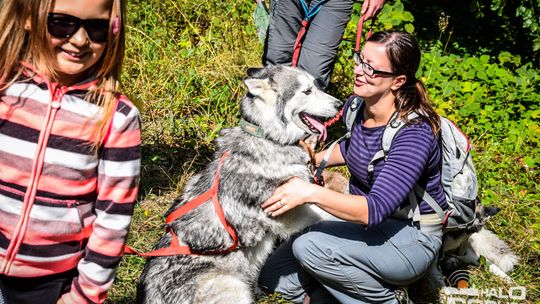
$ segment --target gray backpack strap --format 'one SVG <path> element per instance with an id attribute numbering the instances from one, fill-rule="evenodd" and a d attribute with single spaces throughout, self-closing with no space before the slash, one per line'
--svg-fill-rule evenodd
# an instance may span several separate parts
<path id="1" fill-rule="evenodd" d="M 381 149 L 375 154 L 371 160 L 368 165 L 368 174 L 372 176 L 373 172 L 375 163 L 382 159 L 386 160 L 393 140 L 397 133 L 405 126 L 405 122 L 398 116 L 398 112 L 394 112 L 383 132 L 381 144 Z M 407 117 L 410 120 L 417 118 L 419 115 L 414 112 L 410 112 Z"/>
<path id="2" fill-rule="evenodd" d="M 413 191 L 411 191 L 408 196 L 410 207 L 410 212 L 409 212 L 411 216 L 408 218 L 412 218 L 413 222 L 417 223 L 418 222 L 419 222 L 421 217 L 420 210 L 417 198 Z"/>
<path id="3" fill-rule="evenodd" d="M 322 181 L 322 173 L 334 148 L 343 138 L 342 136 L 341 138 L 333 142 L 328 149 L 327 149 L 325 154 L 314 175 L 314 177 L 316 181 Z"/>
<path id="4" fill-rule="evenodd" d="M 410 192 L 414 192 L 421 197 L 423 201 L 427 202 L 432 209 L 436 212 L 440 219 L 444 222 L 446 217 L 445 213 L 441 206 L 434 200 L 430 194 L 425 191 L 425 189 L 424 189 L 417 184 L 415 184 L 414 187 L 413 191 Z"/>
<path id="5" fill-rule="evenodd" d="M 352 134 L 352 130 L 354 126 L 359 109 L 362 107 L 363 101 L 360 97 L 356 96 L 350 101 L 347 111 L 345 119 L 346 130 L 347 130 L 346 134 L 339 139 L 339 141 L 350 138 Z"/>

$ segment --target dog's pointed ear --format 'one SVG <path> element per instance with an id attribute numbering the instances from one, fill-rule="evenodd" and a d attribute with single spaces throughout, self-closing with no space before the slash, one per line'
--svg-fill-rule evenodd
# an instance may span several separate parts
<path id="1" fill-rule="evenodd" d="M 484 206 L 484 216 L 489 218 L 495 215 L 499 212 L 500 212 L 501 208 L 494 206 Z"/>
<path id="2" fill-rule="evenodd" d="M 266 68 L 248 68 L 247 73 L 248 77 L 243 80 L 250 94 L 256 96 L 262 96 L 263 93 L 268 90 L 271 90 L 271 86 L 268 71 Z"/>
<path id="3" fill-rule="evenodd" d="M 250 94 L 254 96 L 262 96 L 264 92 L 272 89 L 268 78 L 264 79 L 254 78 L 246 78 L 244 81 L 249 93 Z"/>
<path id="4" fill-rule="evenodd" d="M 247 76 L 250 78 L 257 78 L 261 79 L 264 78 L 268 78 L 268 70 L 265 68 L 248 68 L 247 71 Z"/>

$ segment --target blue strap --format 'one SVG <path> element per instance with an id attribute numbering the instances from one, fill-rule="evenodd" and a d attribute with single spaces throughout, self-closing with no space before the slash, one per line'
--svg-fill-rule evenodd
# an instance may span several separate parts
<path id="1" fill-rule="evenodd" d="M 304 12 L 304 19 L 308 21 L 316 15 L 319 11 L 324 3 L 328 1 L 329 0 L 325 0 L 317 2 L 317 3 L 310 8 L 306 2 L 304 1 L 306 0 L 299 0 L 300 3 Z"/>

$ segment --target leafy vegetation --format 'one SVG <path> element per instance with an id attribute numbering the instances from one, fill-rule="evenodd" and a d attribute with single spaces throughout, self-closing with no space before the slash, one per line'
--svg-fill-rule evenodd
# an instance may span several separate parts
<path id="1" fill-rule="evenodd" d="M 540 200 L 539 181 L 540 150 L 539 146 L 540 88 L 536 43 L 538 19 L 534 19 L 538 4 L 537 0 L 506 1 L 502 0 L 476 0 L 477 9 L 466 12 L 473 17 L 464 19 L 462 7 L 449 1 L 397 0 L 386 4 L 373 29 L 400 29 L 416 33 L 423 47 L 423 64 L 417 76 L 424 81 L 439 112 L 455 121 L 470 138 L 474 147 L 474 158 L 480 181 L 482 203 L 501 207 L 502 211 L 487 225 L 512 246 L 522 260 L 511 275 L 517 286 L 526 286 L 527 300 L 532 303 L 540 301 L 538 282 L 540 275 Z M 128 44 L 123 79 L 126 92 L 139 104 L 143 115 L 143 158 L 141 191 L 128 243 L 141 250 L 150 250 L 162 233 L 163 214 L 191 176 L 207 163 L 213 148 L 212 141 L 221 129 L 236 125 L 238 121 L 238 101 L 244 90 L 242 82 L 246 67 L 259 66 L 262 49 L 251 17 L 256 1 L 133 0 L 128 5 Z M 344 100 L 352 90 L 352 56 L 360 3 L 355 3 L 353 16 L 347 28 L 336 65 L 330 93 Z M 143 268 L 144 259 L 128 255 L 121 264 L 107 303 L 133 303 L 135 295 L 135 283 Z M 506 286 L 482 267 L 472 272 L 471 282 L 480 289 Z M 493 33 L 486 29 L 487 16 L 506 26 L 499 37 L 489 40 Z M 481 29 L 485 35 L 471 36 L 461 29 L 464 23 L 473 31 Z M 273 294 L 258 303 L 286 303 Z M 337 126 L 330 129 L 335 139 L 342 130 Z M 513 39 L 511 33 L 518 28 L 523 31 Z M 519 16 L 507 12 L 520 8 Z"/>

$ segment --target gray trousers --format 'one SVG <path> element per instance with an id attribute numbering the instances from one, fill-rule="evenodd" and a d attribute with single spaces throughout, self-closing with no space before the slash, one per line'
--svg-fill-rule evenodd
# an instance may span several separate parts
<path id="1" fill-rule="evenodd" d="M 301 304 L 306 294 L 310 296 L 312 304 L 317 303 L 397 303 L 394 291 L 397 287 L 406 285 L 420 278 L 435 260 L 442 243 L 441 234 L 426 234 L 407 221 L 389 218 L 375 228 L 366 229 L 361 225 L 343 221 L 326 221 L 312 227 L 295 238 L 281 244 L 271 256 L 261 271 L 259 285 L 264 291 L 281 293 L 284 299 Z"/>
<path id="2" fill-rule="evenodd" d="M 314 76 L 319 87 L 325 89 L 329 83 L 337 53 L 345 28 L 350 18 L 354 0 L 328 0 L 321 8 L 311 21 L 304 38 L 297 65 Z M 263 64 L 280 64 L 291 65 L 293 53 L 293 47 L 301 26 L 304 16 L 299 0 L 271 0 L 270 9 L 270 18 L 263 57 Z M 311 2 L 306 0 L 307 4 Z"/>

